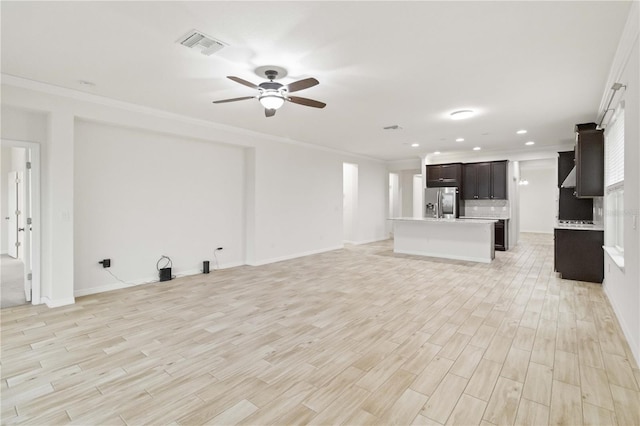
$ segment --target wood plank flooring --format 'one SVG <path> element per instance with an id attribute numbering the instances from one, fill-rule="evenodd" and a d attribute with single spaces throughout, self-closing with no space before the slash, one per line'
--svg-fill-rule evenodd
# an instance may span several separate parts
<path id="1" fill-rule="evenodd" d="M 553 243 L 550 235 L 524 234 L 518 247 L 498 254 L 490 265 L 393 254 L 391 241 L 363 245 L 259 267 L 241 267 L 154 284 L 78 298 L 75 305 L 52 309 L 41 306 L 26 306 L 1 310 L 1 424 L 249 424 L 253 425 L 332 424 L 455 424 L 459 425 L 544 424 L 640 424 L 640 373 L 600 285 L 559 279 L 553 271 Z"/>
<path id="2" fill-rule="evenodd" d="M 23 305 L 27 303 L 24 290 L 24 264 L 21 260 L 10 257 L 9 255 L 4 254 L 0 256 L 0 308 L 8 308 Z"/>

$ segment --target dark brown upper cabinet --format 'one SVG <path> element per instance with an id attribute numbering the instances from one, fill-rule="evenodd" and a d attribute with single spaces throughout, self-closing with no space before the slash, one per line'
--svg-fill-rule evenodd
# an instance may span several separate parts
<path id="1" fill-rule="evenodd" d="M 462 184 L 462 163 L 449 163 L 451 164 L 428 165 L 426 166 L 427 180 L 427 187 L 460 187 Z"/>
<path id="2" fill-rule="evenodd" d="M 576 132 L 575 158 L 576 172 L 576 183 L 575 192 L 577 197 L 584 198 L 598 197 L 604 195 L 604 141 L 603 130 L 585 130 Z"/>
<path id="3" fill-rule="evenodd" d="M 463 171 L 463 199 L 467 200 L 482 199 L 480 200 L 503 199 L 507 199 L 507 161 L 498 161 L 496 162 L 488 162 L 464 164 Z"/>

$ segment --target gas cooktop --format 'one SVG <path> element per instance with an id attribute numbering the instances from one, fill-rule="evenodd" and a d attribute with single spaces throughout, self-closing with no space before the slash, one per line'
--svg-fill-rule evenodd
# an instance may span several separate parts
<path id="1" fill-rule="evenodd" d="M 592 220 L 559 220 L 558 223 L 561 224 L 571 224 L 590 225 L 594 223 Z"/>

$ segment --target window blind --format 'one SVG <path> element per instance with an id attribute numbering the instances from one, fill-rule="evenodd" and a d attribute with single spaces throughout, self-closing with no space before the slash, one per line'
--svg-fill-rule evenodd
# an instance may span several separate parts
<path id="1" fill-rule="evenodd" d="M 605 131 L 605 185 L 608 187 L 618 183 L 624 181 L 624 117 L 625 113 L 624 108 L 620 107 L 607 127 Z"/>

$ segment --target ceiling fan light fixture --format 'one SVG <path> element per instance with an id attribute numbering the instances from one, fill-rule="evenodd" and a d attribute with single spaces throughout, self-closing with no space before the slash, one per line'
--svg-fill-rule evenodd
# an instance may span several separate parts
<path id="1" fill-rule="evenodd" d="M 259 101 L 265 109 L 271 109 L 276 110 L 283 106 L 285 100 L 283 96 L 279 91 L 273 90 L 267 90 L 259 96 Z"/>

